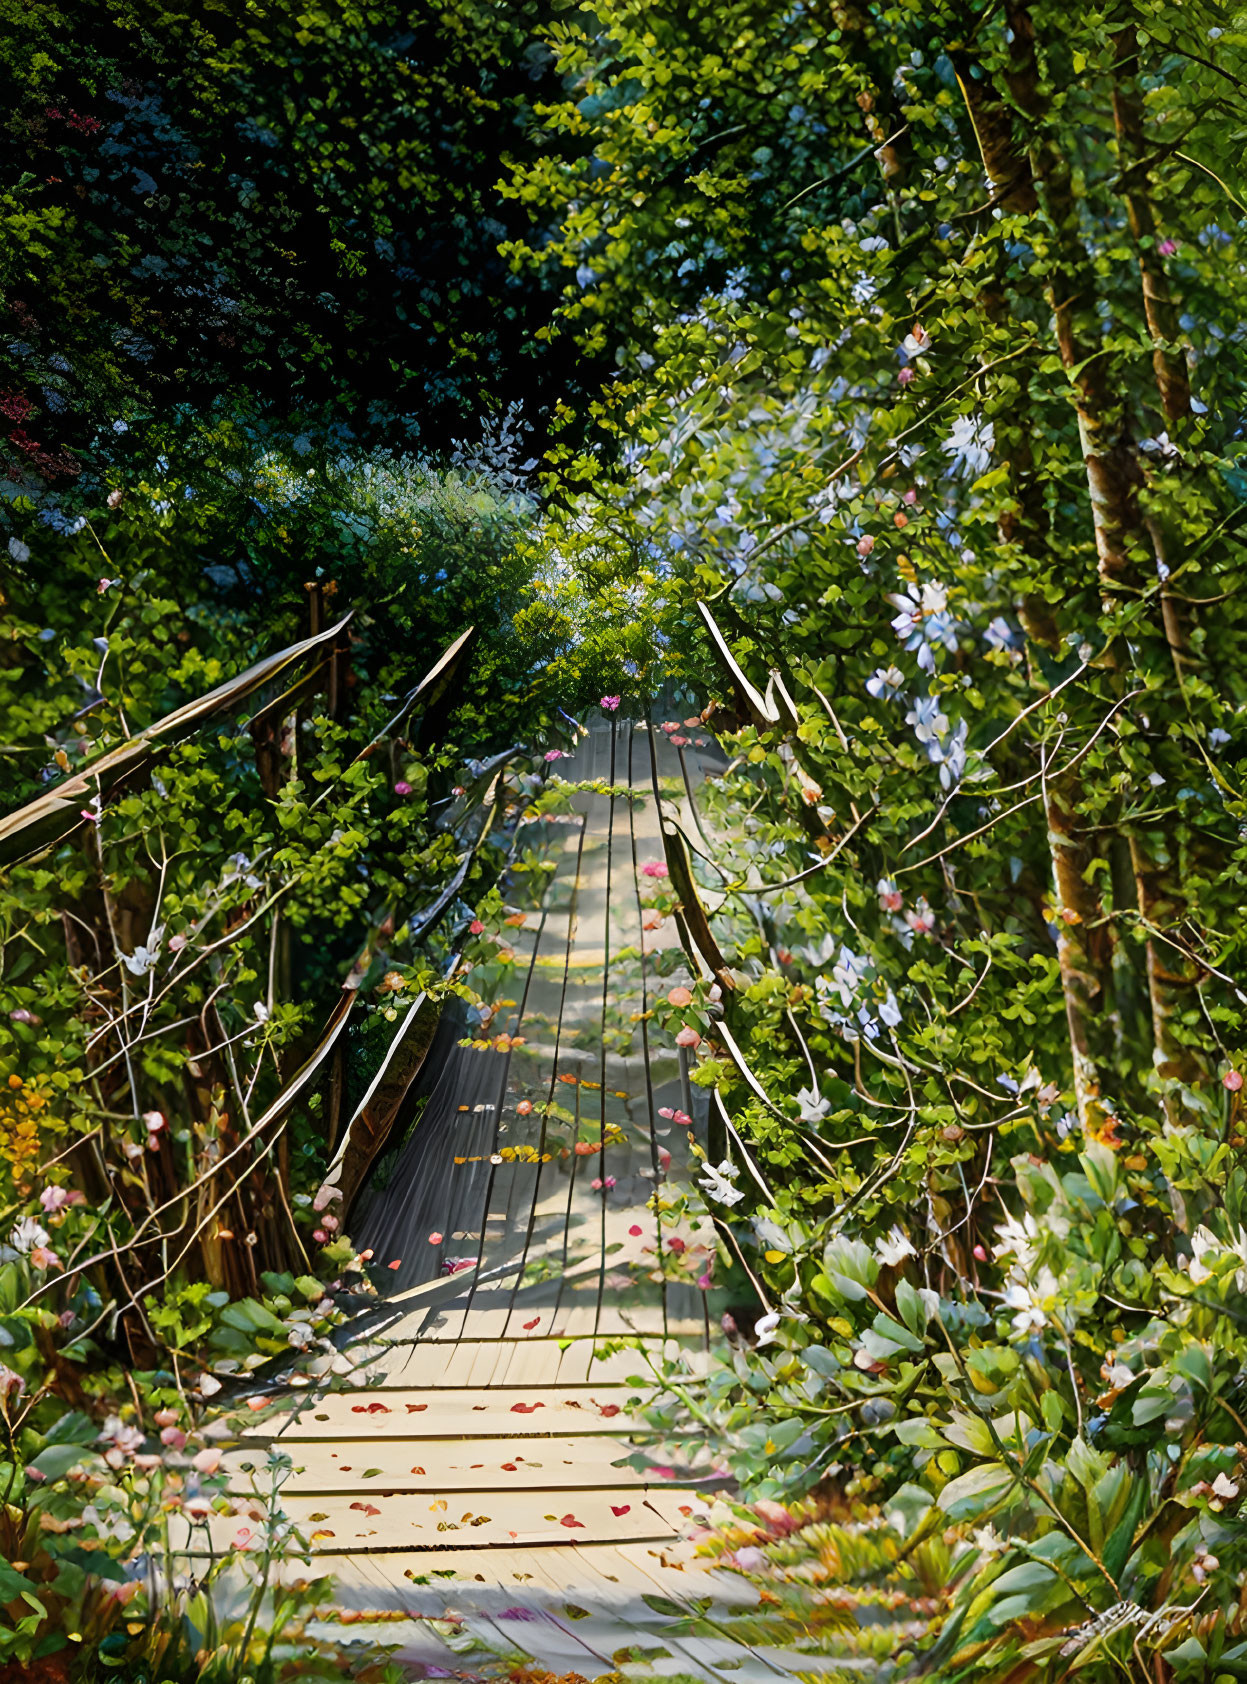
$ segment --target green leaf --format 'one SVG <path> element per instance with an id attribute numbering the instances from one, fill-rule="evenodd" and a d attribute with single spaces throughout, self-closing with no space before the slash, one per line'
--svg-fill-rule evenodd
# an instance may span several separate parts
<path id="1" fill-rule="evenodd" d="M 972 1518 L 991 1506 L 1003 1496 L 1014 1481 L 1013 1473 L 1001 1462 L 993 1462 L 976 1467 L 952 1480 L 942 1488 L 936 1499 L 937 1506 L 956 1521 Z"/>

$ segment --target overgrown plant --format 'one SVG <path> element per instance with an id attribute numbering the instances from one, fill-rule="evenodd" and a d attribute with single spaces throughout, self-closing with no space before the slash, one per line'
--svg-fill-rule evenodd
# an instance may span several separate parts
<path id="1" fill-rule="evenodd" d="M 1243 208 L 1231 135 L 1241 126 L 1246 37 L 1225 7 L 1119 6 L 1078 19 L 1056 5 L 776 8 L 744 3 L 660 13 L 623 4 L 569 15 L 550 36 L 574 93 L 547 114 L 551 160 L 517 170 L 512 189 L 557 230 L 514 249 L 516 263 L 561 267 L 569 282 L 562 330 L 593 346 L 622 337 L 621 378 L 602 420 L 622 449 L 619 470 L 579 462 L 583 500 L 549 540 L 595 587 L 603 616 L 635 617 L 638 576 L 665 670 L 698 694 L 731 754 L 696 871 L 726 901 L 713 926 L 730 968 L 676 1016 L 747 1146 L 700 1178 L 705 1200 L 740 1246 L 765 1312 L 737 1329 L 733 1357 L 696 1395 L 699 1416 L 719 1422 L 739 1477 L 771 1498 L 819 1485 L 865 1524 L 886 1515 L 902 1580 L 931 1540 L 951 1552 L 921 1632 L 890 1664 L 952 1678 L 1219 1676 L 1240 1666 L 1244 1425 L 1242 837 L 1241 373 Z M 585 157 L 570 173 L 561 149 L 571 136 Z"/>

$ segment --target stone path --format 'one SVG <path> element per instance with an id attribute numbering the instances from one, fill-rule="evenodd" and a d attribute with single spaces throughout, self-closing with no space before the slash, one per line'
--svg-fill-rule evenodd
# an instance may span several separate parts
<path id="1" fill-rule="evenodd" d="M 674 1117 L 690 1100 L 669 1033 L 650 1030 L 649 1008 L 688 972 L 673 918 L 659 919 L 644 903 L 663 882 L 643 868 L 664 858 L 654 783 L 693 829 L 688 798 L 719 751 L 695 728 L 681 747 L 650 727 L 602 719 L 558 769 L 569 782 L 597 781 L 600 791 L 573 795 L 563 816 L 530 825 L 506 893 L 527 912 L 494 992 L 491 1022 L 444 1035 L 427 1064 L 421 1112 L 408 1138 L 352 1214 L 351 1230 L 396 1277 L 389 1323 L 347 1349 L 355 1384 L 323 1396 L 292 1396 L 290 1412 L 257 1428 L 254 1447 L 232 1453 L 238 1483 L 266 1439 L 294 1464 L 282 1499 L 355 1631 L 386 1615 L 377 1631 L 431 1676 L 494 1677 L 523 1664 L 565 1674 L 773 1681 L 821 1665 L 755 1642 L 757 1592 L 737 1575 L 704 1567 L 686 1535 L 707 1519 L 718 1487 L 711 1447 L 689 1438 L 657 1468 L 635 1405 L 645 1358 L 679 1346 L 704 1363 L 717 1308 L 695 1281 L 708 1260 L 696 1227 L 664 1228 L 648 1205 L 657 1183 L 688 1165 L 688 1130 Z M 474 1258 L 478 1266 L 448 1277 L 445 1268 Z"/>

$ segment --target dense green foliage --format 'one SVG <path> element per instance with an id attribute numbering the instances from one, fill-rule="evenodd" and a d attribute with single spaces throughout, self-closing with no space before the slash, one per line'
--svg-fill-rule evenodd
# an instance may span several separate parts
<path id="1" fill-rule="evenodd" d="M 272 4 L 101 4 L 40 7 L 36 28 L 29 7 L 15 0 L 0 9 L 6 86 L 3 249 L 0 266 L 8 478 L 42 477 L 63 485 L 117 454 L 112 422 L 243 411 L 285 423 L 295 413 L 371 443 L 427 445 L 478 433 L 482 415 L 500 416 L 521 399 L 532 422 L 591 380 L 593 372 L 538 338 L 555 302 L 549 289 L 511 276 L 498 248 L 516 220 L 497 188 L 508 157 L 524 152 L 532 102 L 557 91 L 549 55 L 533 35 L 540 7 L 452 2 L 409 12 L 337 1 L 307 10 Z"/>
<path id="2" fill-rule="evenodd" d="M 623 469 L 580 462 L 582 498 L 556 538 L 597 584 L 603 613 L 632 614 L 638 576 L 689 693 L 712 696 L 737 757 L 719 792 L 720 842 L 703 872 L 736 987 L 707 985 L 687 1021 L 705 1038 L 699 1079 L 723 1094 L 773 1196 L 738 1164 L 706 1176 L 703 1190 L 750 1249 L 769 1313 L 710 1386 L 715 1414 L 743 1479 L 776 1497 L 826 1480 L 855 1519 L 877 1518 L 880 1552 L 860 1569 L 913 1590 L 923 1539 L 952 1545 L 918 1664 L 955 1678 L 1154 1671 L 1213 1676 L 1239 1667 L 1243 1429 L 1242 894 L 1241 334 L 1246 299 L 1238 160 L 1246 41 L 1224 7 L 1121 9 L 1076 20 L 1062 6 L 773 8 L 747 2 L 725 8 L 592 7 L 552 32 L 575 94 L 545 115 L 549 133 L 587 147 L 578 172 L 560 155 L 518 173 L 515 192 L 560 226 L 514 260 L 573 272 L 580 288 L 562 321 L 589 348 L 617 339 L 621 376 L 599 414 L 623 444 Z"/>

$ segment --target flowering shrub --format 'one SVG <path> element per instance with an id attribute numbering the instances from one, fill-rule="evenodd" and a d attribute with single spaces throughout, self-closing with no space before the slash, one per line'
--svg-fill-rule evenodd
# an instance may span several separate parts
<path id="1" fill-rule="evenodd" d="M 722 1135 L 696 1182 L 717 1223 L 731 1354 L 704 1379 L 677 1365 L 660 1418 L 720 1435 L 734 1473 L 757 1498 L 829 1505 L 849 1536 L 877 1535 L 876 1584 L 918 1599 L 902 1640 L 856 1650 L 881 1674 L 991 1680 L 1228 1677 L 1243 1664 L 1244 1355 L 1242 882 L 1243 597 L 1233 540 L 1242 516 L 1242 413 L 1243 217 L 1222 186 L 1236 170 L 1223 121 L 1245 42 L 1230 20 L 1153 5 L 1080 19 L 1047 0 L 997 9 L 839 7 L 831 29 L 802 7 L 775 14 L 743 0 L 660 31 L 617 5 L 551 35 L 573 95 L 545 115 L 550 138 L 575 130 L 579 152 L 561 171 L 522 165 L 512 189 L 541 214 L 517 261 L 566 274 L 565 330 L 590 347 L 619 332 L 613 467 L 550 529 L 551 548 L 592 582 L 601 615 L 656 624 L 655 667 L 689 716 L 710 722 L 729 759 L 704 790 L 698 877 L 725 962 L 716 1011 L 702 982 L 671 1017 Z M 811 1509 L 792 1578 L 840 1545 Z M 797 1599 L 797 1584 L 745 1557 L 766 1590 Z"/>

